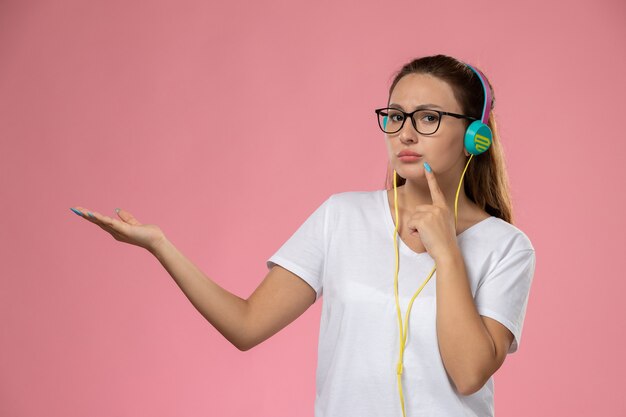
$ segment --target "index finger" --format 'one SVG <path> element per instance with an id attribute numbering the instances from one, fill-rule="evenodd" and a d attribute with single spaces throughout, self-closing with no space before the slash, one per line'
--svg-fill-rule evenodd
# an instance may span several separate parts
<path id="1" fill-rule="evenodd" d="M 434 205 L 446 207 L 446 202 L 445 197 L 439 186 L 434 173 L 429 165 L 425 161 L 424 163 L 425 169 L 425 173 L 428 183 L 431 195 L 432 200 Z"/>

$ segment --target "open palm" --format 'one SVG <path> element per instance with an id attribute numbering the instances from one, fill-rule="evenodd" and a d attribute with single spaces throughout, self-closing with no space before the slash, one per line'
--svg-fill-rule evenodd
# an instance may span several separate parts
<path id="1" fill-rule="evenodd" d="M 70 209 L 77 214 L 95 224 L 112 235 L 118 241 L 124 242 L 144 248 L 150 251 L 162 241 L 165 237 L 163 232 L 157 225 L 147 224 L 142 224 L 129 212 L 120 209 L 117 213 L 120 219 L 116 219 L 78 206 Z M 92 213 L 91 217 L 88 213 Z"/>

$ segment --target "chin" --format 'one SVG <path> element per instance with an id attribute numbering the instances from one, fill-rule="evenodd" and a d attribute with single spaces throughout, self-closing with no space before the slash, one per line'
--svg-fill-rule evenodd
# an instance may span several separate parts
<path id="1" fill-rule="evenodd" d="M 425 169 L 422 163 L 418 164 L 416 163 L 415 165 L 407 169 L 407 167 L 402 167 L 404 168 L 400 170 L 396 169 L 397 174 L 401 177 L 407 179 L 417 180 L 425 177 Z"/>

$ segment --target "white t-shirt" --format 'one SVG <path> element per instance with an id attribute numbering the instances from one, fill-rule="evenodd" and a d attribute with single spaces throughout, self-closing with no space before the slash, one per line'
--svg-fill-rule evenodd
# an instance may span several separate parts
<path id="1" fill-rule="evenodd" d="M 395 228 L 386 190 L 353 191 L 334 194 L 321 204 L 267 262 L 268 269 L 277 264 L 299 276 L 316 291 L 316 300 L 324 294 L 320 325 L 316 382 L 315 417 L 374 417 L 385 416 L 402 417 L 396 370 L 399 353 L 399 332 L 394 290 L 395 264 L 394 233 Z M 456 237 L 464 260 L 478 314 L 498 320 L 516 336 L 508 353 L 514 353 L 519 347 L 530 288 L 535 268 L 535 252 L 530 240 L 521 230 L 499 218 L 492 216 L 472 226 Z M 407 417 L 478 416 L 494 416 L 494 390 L 493 377 L 476 393 L 466 396 L 458 393 L 447 374 L 439 351 L 436 330 L 436 271 L 412 304 L 402 378 L 402 387 Z M 400 305 L 403 321 L 411 298 L 423 283 L 434 265 L 434 261 L 427 252 L 419 254 L 408 247 L 398 236 L 399 260 L 398 287 Z"/>

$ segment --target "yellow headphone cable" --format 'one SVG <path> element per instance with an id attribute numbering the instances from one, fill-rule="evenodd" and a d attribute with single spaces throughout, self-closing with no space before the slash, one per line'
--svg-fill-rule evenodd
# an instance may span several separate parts
<path id="1" fill-rule="evenodd" d="M 410 301 L 405 317 L 404 330 L 400 306 L 399 303 L 398 286 L 399 255 L 397 238 L 399 222 L 397 198 L 397 174 L 394 169 L 394 179 L 393 177 L 396 226 L 394 232 L 394 243 L 396 258 L 396 264 L 394 285 L 395 289 L 395 296 L 398 318 L 400 341 L 400 345 L 399 360 L 397 364 L 397 375 L 399 392 L 403 416 L 406 417 L 403 393 L 402 390 L 402 383 L 401 379 L 403 370 L 403 358 L 408 332 L 408 319 L 413 302 L 422 289 L 431 278 L 436 269 L 436 264 L 433 268 L 427 278 L 417 291 Z M 455 198 L 455 230 L 457 223 L 458 198 L 463 178 L 469 164 L 473 157 L 472 153 L 469 158 L 461 176 Z"/>

